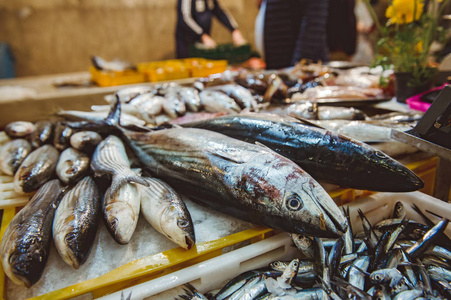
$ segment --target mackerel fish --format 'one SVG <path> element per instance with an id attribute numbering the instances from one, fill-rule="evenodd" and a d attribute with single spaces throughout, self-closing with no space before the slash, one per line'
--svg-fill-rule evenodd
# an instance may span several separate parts
<path id="1" fill-rule="evenodd" d="M 160 178 L 183 194 L 204 205 L 241 219 L 291 233 L 301 233 L 334 238 L 347 230 L 347 221 L 327 192 L 307 173 L 290 160 L 266 148 L 234 139 L 208 130 L 188 128 L 178 128 L 155 131 L 133 131 L 117 126 L 120 115 L 120 102 L 117 101 L 107 119 L 98 124 L 72 123 L 71 127 L 78 129 L 97 126 L 121 131 L 122 137 L 132 150 L 144 169 L 148 169 L 154 177 Z"/>
<path id="2" fill-rule="evenodd" d="M 261 143 L 298 164 L 302 168 L 310 174 L 313 178 L 346 187 L 368 190 L 389 192 L 401 192 L 414 191 L 422 188 L 424 184 L 419 177 L 403 165 L 382 152 L 366 144 L 336 133 L 315 127 L 306 125 L 292 118 L 260 114 L 241 114 L 233 116 L 223 116 L 182 125 L 186 127 L 201 128 L 221 133 L 231 137 L 251 143 Z"/>

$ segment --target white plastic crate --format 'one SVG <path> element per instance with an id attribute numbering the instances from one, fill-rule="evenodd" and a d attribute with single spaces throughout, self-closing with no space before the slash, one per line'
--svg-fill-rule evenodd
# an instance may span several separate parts
<path id="1" fill-rule="evenodd" d="M 180 294 L 184 294 L 183 285 L 189 282 L 203 293 L 220 288 L 229 280 L 246 271 L 266 266 L 271 262 L 278 260 L 290 260 L 300 255 L 299 251 L 294 247 L 290 236 L 284 232 L 280 234 L 228 253 L 161 277 L 111 294 L 97 299 L 108 300 L 114 300 L 121 299 L 121 293 L 126 297 L 131 293 L 131 299 L 150 299 L 155 300 L 172 299 Z M 362 210 L 372 224 L 391 217 L 396 201 L 403 201 L 408 218 L 422 223 L 421 217 L 410 207 L 414 202 L 423 212 L 427 210 L 442 216 L 451 217 L 451 204 L 445 202 L 420 192 L 411 192 L 409 193 L 376 193 L 348 204 L 350 211 L 351 222 L 354 232 L 363 231 L 358 213 L 358 209 Z M 427 216 L 435 222 L 439 222 L 440 218 L 426 212 Z M 451 237 L 451 226 L 447 227 L 446 234 Z"/>

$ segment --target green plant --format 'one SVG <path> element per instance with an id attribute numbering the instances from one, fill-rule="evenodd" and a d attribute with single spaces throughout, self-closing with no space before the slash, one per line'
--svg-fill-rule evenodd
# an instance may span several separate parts
<path id="1" fill-rule="evenodd" d="M 408 72 L 412 74 L 412 79 L 408 86 L 418 86 L 426 80 L 431 79 L 436 73 L 438 69 L 431 67 L 431 61 L 430 49 L 433 41 L 444 42 L 445 38 L 445 32 L 439 24 L 443 11 L 449 0 L 429 0 L 426 8 L 424 0 L 391 0 L 385 14 L 388 20 L 383 27 L 368 0 L 364 0 L 370 12 L 378 30 L 379 39 L 376 45 L 377 52 L 374 65 L 381 65 L 384 69 L 392 68 L 396 72 Z"/>

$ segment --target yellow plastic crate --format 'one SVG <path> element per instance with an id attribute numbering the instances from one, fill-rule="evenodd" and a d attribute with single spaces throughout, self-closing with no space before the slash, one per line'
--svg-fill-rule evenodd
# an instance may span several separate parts
<path id="1" fill-rule="evenodd" d="M 208 76 L 212 74 L 220 73 L 224 72 L 227 68 L 228 63 L 227 60 L 206 60 L 202 63 L 197 65 L 198 66 L 193 66 L 192 71 L 192 77 L 204 77 Z"/>
<path id="2" fill-rule="evenodd" d="M 98 85 L 102 87 L 106 87 L 119 85 L 132 84 L 146 82 L 146 78 L 144 74 L 138 71 L 128 70 L 119 72 L 113 71 L 103 71 L 99 70 L 92 66 L 90 66 L 90 71 L 92 80 Z"/>

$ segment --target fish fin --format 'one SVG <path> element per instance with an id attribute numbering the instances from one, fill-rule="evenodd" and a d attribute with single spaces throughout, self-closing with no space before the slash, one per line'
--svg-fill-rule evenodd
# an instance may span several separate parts
<path id="1" fill-rule="evenodd" d="M 114 176 L 112 181 L 110 190 L 110 194 L 113 195 L 126 183 L 133 183 L 140 184 L 147 187 L 149 186 L 148 182 L 143 178 L 134 172 L 132 170 L 131 172 L 123 175 L 118 175 Z"/>
<path id="2" fill-rule="evenodd" d="M 107 117 L 104 121 L 106 124 L 116 126 L 120 124 L 121 108 L 121 103 L 119 95 L 116 92 L 115 97 L 116 95 L 116 100 L 111 107 L 111 109 Z"/>
<path id="3" fill-rule="evenodd" d="M 204 150 L 205 155 L 210 158 L 220 158 L 228 161 L 233 163 L 240 164 L 244 163 L 245 161 L 242 160 L 238 157 L 240 156 L 234 155 L 232 154 L 222 150 L 215 150 L 215 152 L 213 152 L 209 150 Z"/>

